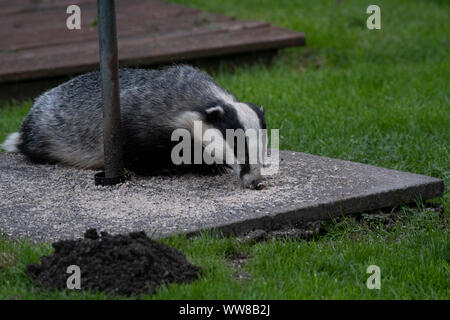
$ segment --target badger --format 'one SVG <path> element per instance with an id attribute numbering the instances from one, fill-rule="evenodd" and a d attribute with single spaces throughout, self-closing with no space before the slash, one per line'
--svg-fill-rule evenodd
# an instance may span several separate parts
<path id="1" fill-rule="evenodd" d="M 185 129 L 191 132 L 194 140 L 193 123 L 200 120 L 205 128 L 214 128 L 220 132 L 226 146 L 225 135 L 226 129 L 256 129 L 267 129 L 263 108 L 247 102 L 242 102 L 218 84 L 211 76 L 197 68 L 186 65 L 174 65 L 160 69 L 144 69 L 120 68 L 119 73 L 123 159 L 126 168 L 139 173 L 156 174 L 162 171 L 182 168 L 198 172 L 196 163 L 185 166 L 172 164 L 171 153 L 174 143 L 171 138 L 172 132 L 177 129 Z M 94 71 L 76 77 L 44 93 L 36 99 L 31 110 L 24 120 L 19 131 L 9 135 L 3 144 L 3 148 L 8 152 L 20 152 L 32 161 L 40 163 L 58 163 L 79 168 L 94 169 L 102 169 L 104 165 L 103 138 L 103 109 L 100 72 Z M 209 167 L 215 172 L 222 172 L 221 168 L 227 168 L 235 172 L 245 188 L 260 189 L 264 187 L 261 173 L 262 162 L 250 164 L 246 157 L 245 162 L 237 164 L 209 165 L 201 164 L 202 168 Z M 225 157 L 220 154 L 215 154 L 214 157 Z M 245 147 L 250 148 L 246 142 Z"/>

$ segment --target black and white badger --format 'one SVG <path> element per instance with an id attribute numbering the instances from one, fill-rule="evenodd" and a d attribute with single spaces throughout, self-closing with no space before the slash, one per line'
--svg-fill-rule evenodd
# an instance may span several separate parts
<path id="1" fill-rule="evenodd" d="M 203 128 L 217 128 L 225 138 L 225 129 L 266 129 L 263 109 L 250 103 L 243 103 L 219 85 L 212 77 L 198 69 L 187 65 L 177 65 L 158 70 L 132 69 L 119 69 L 121 117 L 125 166 L 131 170 L 143 172 L 156 172 L 167 169 L 180 168 L 171 162 L 171 150 L 176 143 L 171 140 L 172 131 L 179 128 L 189 130 L 192 134 L 194 121 L 202 121 Z M 57 162 L 76 167 L 98 169 L 103 167 L 103 114 L 99 72 L 92 72 L 79 76 L 48 91 L 36 99 L 33 107 L 23 122 L 20 131 L 9 135 L 2 147 L 8 152 L 21 152 L 35 162 L 53 163 Z M 263 186 L 261 176 L 262 163 L 250 164 L 247 158 L 245 163 L 230 166 L 241 180 L 245 187 L 258 189 Z M 214 157 L 225 157 L 217 153 Z"/>

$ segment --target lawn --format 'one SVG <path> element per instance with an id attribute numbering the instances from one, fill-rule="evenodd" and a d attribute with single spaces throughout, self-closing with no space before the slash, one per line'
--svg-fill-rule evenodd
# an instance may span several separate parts
<path id="1" fill-rule="evenodd" d="M 401 207 L 393 209 L 394 222 L 387 224 L 379 213 L 325 223 L 326 232 L 309 241 L 287 239 L 251 244 L 207 234 L 193 238 L 173 237 L 164 241 L 184 252 L 191 260 L 206 270 L 200 281 L 190 284 L 164 287 L 151 299 L 450 299 L 450 233 L 447 223 L 448 218 L 450 171 L 449 151 L 450 131 L 450 24 L 449 19 L 450 5 L 449 1 L 376 1 L 381 8 L 382 30 L 367 30 L 365 22 L 368 16 L 365 12 L 371 1 L 227 0 L 171 0 L 175 2 L 244 19 L 261 20 L 306 33 L 307 47 L 282 50 L 270 63 L 262 61 L 246 64 L 222 61 L 212 73 L 219 82 L 242 100 L 264 105 L 269 128 L 280 128 L 280 148 L 289 149 L 439 177 L 445 181 L 445 196 L 432 202 L 443 204 L 446 209 L 442 214 L 418 202 L 418 208 Z M 49 244 L 37 246 L 24 241 L 14 242 L 3 239 L 0 243 L 0 298 L 41 299 L 106 298 L 103 294 L 71 292 L 48 292 L 33 285 L 24 274 L 25 264 L 38 261 L 40 256 L 52 252 Z M 0 141 L 17 129 L 32 103 L 13 103 L 0 107 Z M 369 290 L 366 286 L 366 268 L 373 263 L 381 268 L 381 290 Z M 239 267 L 233 263 L 233 257 L 246 256 L 246 263 Z"/>

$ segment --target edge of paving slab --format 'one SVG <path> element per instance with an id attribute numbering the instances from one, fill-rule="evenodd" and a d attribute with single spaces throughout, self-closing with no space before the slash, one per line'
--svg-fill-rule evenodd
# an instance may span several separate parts
<path id="1" fill-rule="evenodd" d="M 400 187 L 360 195 L 341 200 L 329 201 L 325 201 L 306 207 L 292 206 L 277 210 L 270 214 L 256 218 L 224 224 L 214 227 L 207 227 L 185 233 L 177 233 L 161 237 L 163 238 L 179 234 L 184 234 L 189 237 L 197 235 L 205 231 L 210 231 L 225 235 L 239 235 L 257 229 L 262 229 L 268 231 L 280 228 L 284 226 L 290 226 L 348 215 L 387 208 L 392 208 L 399 205 L 404 205 L 415 204 L 421 200 L 423 201 L 443 196 L 445 187 L 442 179 L 428 176 L 415 174 L 407 172 L 402 172 L 422 180 L 422 183 L 410 183 Z M 384 198 L 383 202 L 380 202 L 379 198 Z"/>

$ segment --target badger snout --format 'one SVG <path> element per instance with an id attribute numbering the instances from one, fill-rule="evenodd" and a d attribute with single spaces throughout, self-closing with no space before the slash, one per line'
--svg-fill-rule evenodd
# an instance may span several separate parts
<path id="1" fill-rule="evenodd" d="M 253 189 L 257 190 L 261 190 L 265 188 L 266 186 L 263 181 L 262 179 L 258 179 L 253 181 L 252 180 L 250 188 Z"/>
<path id="2" fill-rule="evenodd" d="M 242 176 L 241 175 L 241 180 L 244 187 L 249 189 L 260 190 L 264 189 L 266 186 L 265 182 L 264 184 L 264 180 L 259 174 L 257 175 L 247 174 Z"/>
<path id="3" fill-rule="evenodd" d="M 265 188 L 266 188 L 266 184 L 264 183 L 263 179 L 257 179 L 248 182 L 244 182 L 243 180 L 243 186 L 246 188 L 256 190 L 261 190 Z"/>

